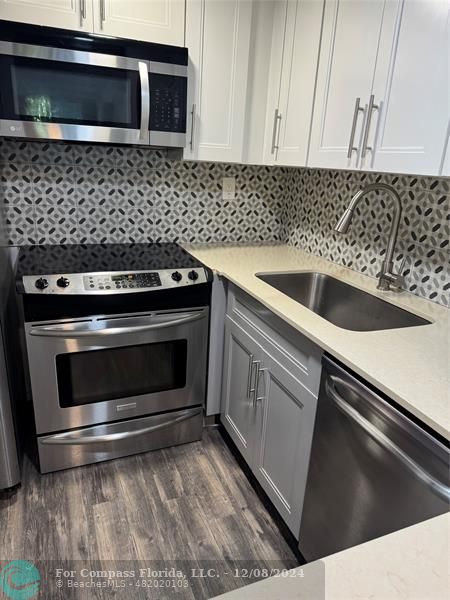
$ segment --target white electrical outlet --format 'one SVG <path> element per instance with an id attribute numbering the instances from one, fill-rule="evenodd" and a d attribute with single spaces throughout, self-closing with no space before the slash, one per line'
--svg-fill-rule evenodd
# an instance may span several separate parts
<path id="1" fill-rule="evenodd" d="M 222 200 L 233 200 L 235 197 L 236 180 L 235 177 L 224 177 L 222 185 Z"/>

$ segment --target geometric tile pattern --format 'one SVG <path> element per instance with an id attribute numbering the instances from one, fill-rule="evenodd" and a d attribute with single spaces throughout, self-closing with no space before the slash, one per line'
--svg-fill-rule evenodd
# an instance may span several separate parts
<path id="1" fill-rule="evenodd" d="M 50 142 L 34 142 L 0 138 L 0 200 L 6 212 L 9 242 L 13 245 L 75 243 L 173 241 L 221 242 L 281 241 L 281 218 L 284 193 L 283 169 L 269 167 L 191 162 L 171 159 L 166 150 Z M 230 202 L 221 199 L 222 177 L 231 175 L 236 176 L 236 198 Z"/>
<path id="2" fill-rule="evenodd" d="M 382 193 L 376 193 L 362 201 L 348 233 L 344 236 L 333 232 L 333 226 L 354 193 L 368 183 L 381 181 L 393 185 L 402 198 L 403 211 L 396 257 L 397 267 L 407 255 L 405 270 L 407 286 L 411 292 L 448 306 L 450 302 L 450 179 L 322 169 L 275 167 L 184 161 L 171 158 L 167 151 L 142 148 L 50 142 L 33 142 L 0 138 L 0 206 L 5 214 L 8 240 L 12 245 L 76 243 L 173 241 L 194 242 L 238 242 L 283 241 L 375 277 L 383 260 L 391 218 L 389 199 Z M 221 199 L 221 189 L 223 176 L 236 176 L 236 198 L 230 202 Z"/>
<path id="3" fill-rule="evenodd" d="M 424 177 L 363 172 L 303 168 L 287 170 L 286 194 L 282 220 L 283 238 L 287 243 L 301 247 L 310 252 L 374 277 L 378 274 L 385 252 L 392 216 L 389 199 L 383 192 L 377 192 L 365 198 L 359 206 L 348 233 L 344 235 L 334 232 L 333 227 L 354 193 L 368 183 L 381 182 L 392 184 L 401 197 L 403 208 L 395 259 L 396 269 L 407 256 L 404 269 L 407 290 L 446 306 L 450 306 L 450 178 Z"/>

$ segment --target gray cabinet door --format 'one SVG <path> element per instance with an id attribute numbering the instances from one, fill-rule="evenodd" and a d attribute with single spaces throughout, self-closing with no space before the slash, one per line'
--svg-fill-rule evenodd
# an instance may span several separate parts
<path id="1" fill-rule="evenodd" d="M 246 333 L 243 329 L 227 316 L 225 326 L 225 342 L 222 399 L 223 403 L 221 420 L 223 424 L 248 464 L 252 467 L 254 454 L 255 432 L 255 422 L 256 414 L 253 389 L 257 363 L 260 358 L 261 350 L 259 346 L 251 336 Z"/>
<path id="2" fill-rule="evenodd" d="M 255 443 L 254 474 L 293 533 L 298 539 L 314 423 L 317 400 L 314 395 L 279 362 L 268 353 L 263 353 L 258 377 L 257 390 L 257 421 L 258 439 Z"/>

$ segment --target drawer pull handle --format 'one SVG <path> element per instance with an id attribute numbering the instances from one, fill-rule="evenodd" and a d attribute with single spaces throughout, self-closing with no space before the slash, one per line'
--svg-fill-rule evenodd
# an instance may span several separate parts
<path id="1" fill-rule="evenodd" d="M 41 444 L 50 445 L 78 445 L 98 443 L 113 442 L 140 436 L 164 429 L 189 419 L 200 414 L 202 409 L 197 407 L 196 409 L 187 411 L 175 418 L 169 419 L 161 423 L 140 429 L 131 431 L 127 431 L 101 435 L 88 436 L 83 432 L 75 433 L 71 432 L 67 433 L 59 434 L 39 440 Z"/>

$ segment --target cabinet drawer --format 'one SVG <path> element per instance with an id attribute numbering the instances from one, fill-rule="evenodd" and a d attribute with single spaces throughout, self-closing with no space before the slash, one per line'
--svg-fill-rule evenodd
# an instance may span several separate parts
<path id="1" fill-rule="evenodd" d="M 227 315 L 236 323 L 247 330 L 252 337 L 262 346 L 296 378 L 310 391 L 317 397 L 320 385 L 321 363 L 322 349 L 285 322 L 260 303 L 234 285 L 228 284 Z"/>

